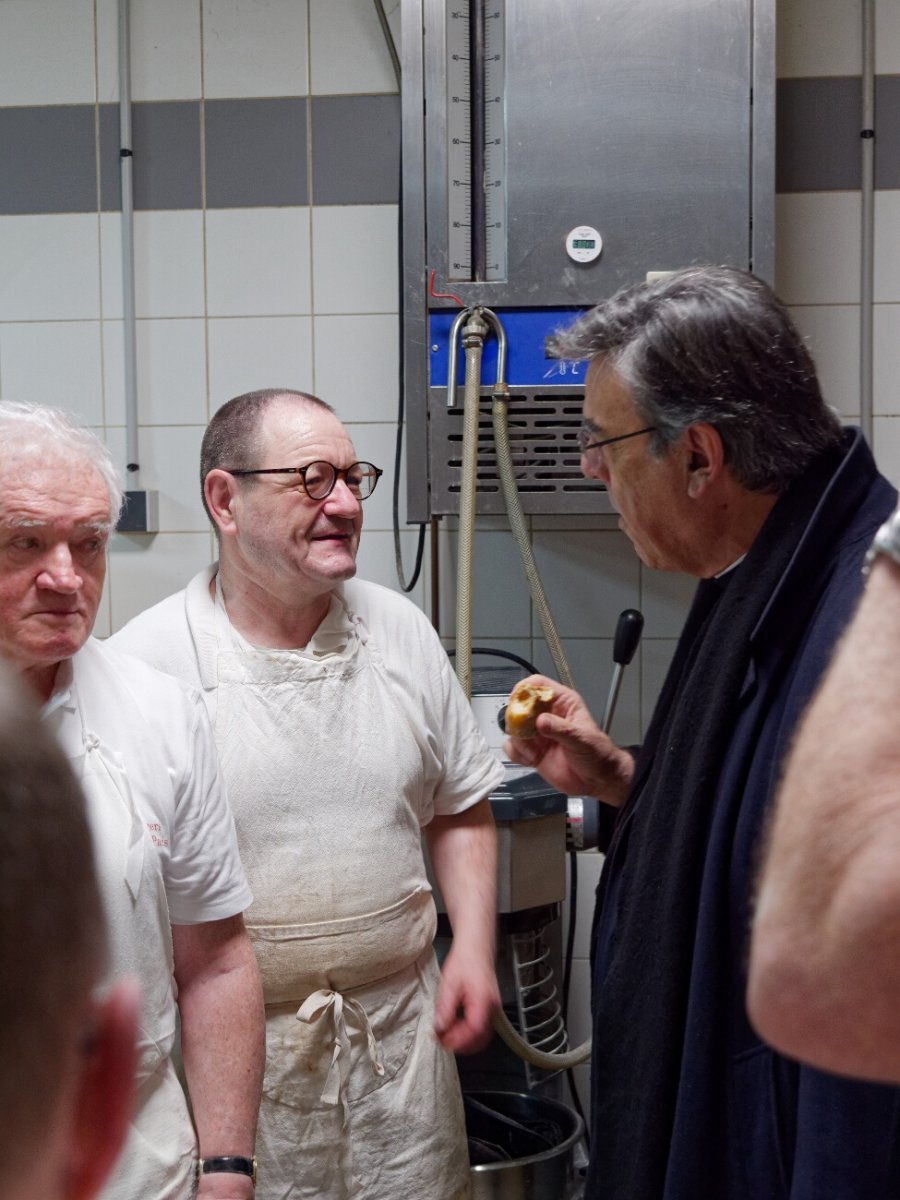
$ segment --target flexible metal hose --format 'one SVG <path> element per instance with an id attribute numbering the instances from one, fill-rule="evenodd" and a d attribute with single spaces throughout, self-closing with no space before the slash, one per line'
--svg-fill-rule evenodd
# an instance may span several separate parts
<path id="1" fill-rule="evenodd" d="M 533 552 L 525 517 L 516 483 L 508 431 L 508 392 L 505 384 L 496 387 L 493 394 L 492 417 L 496 457 L 502 492 L 513 535 L 516 542 L 531 596 L 537 610 L 543 632 L 559 678 L 568 687 L 574 688 L 573 677 L 555 625 Z"/>
<path id="2" fill-rule="evenodd" d="M 484 341 L 489 328 L 480 318 L 480 309 L 472 310 L 462 332 L 466 361 L 458 548 L 456 627 L 456 672 L 467 699 L 471 698 L 472 593 L 472 569 L 476 500 L 481 361 Z"/>
<path id="3" fill-rule="evenodd" d="M 530 1064 L 544 1070 L 552 1071 L 567 1070 L 584 1063 L 590 1058 L 591 1040 L 589 1039 L 574 1049 L 559 1053 L 550 1053 L 538 1050 L 522 1038 L 501 1009 L 495 1016 L 493 1024 L 496 1033 L 515 1054 Z"/>
<path id="4" fill-rule="evenodd" d="M 471 698 L 471 665 L 472 567 L 476 496 L 481 363 L 484 340 L 489 330 L 482 317 L 490 321 L 500 334 L 498 317 L 490 311 L 475 308 L 470 312 L 462 333 L 466 356 L 457 581 L 456 672 L 467 698 Z M 549 607 L 531 547 L 525 518 L 516 486 L 508 433 L 508 401 L 505 381 L 502 377 L 503 356 L 498 356 L 498 378 L 495 386 L 492 413 L 497 463 L 506 507 L 528 583 L 557 672 L 566 686 L 573 686 L 572 677 Z M 591 1046 L 590 1039 L 573 1050 L 562 1053 L 549 1053 L 536 1049 L 521 1036 L 501 1009 L 494 1017 L 494 1030 L 516 1055 L 537 1068 L 551 1071 L 568 1070 L 589 1060 Z M 455 369 L 448 374 L 448 390 L 455 393 Z M 450 353 L 455 368 L 456 342 L 451 334 Z"/>
<path id="5" fill-rule="evenodd" d="M 493 393 L 492 418 L 497 466 L 506 508 L 532 598 L 538 612 L 545 638 L 560 680 L 570 687 L 574 687 L 573 677 L 557 631 L 533 554 L 524 513 L 516 484 L 508 431 L 508 394 L 505 383 L 496 385 Z M 501 1009 L 494 1018 L 494 1029 L 508 1047 L 517 1055 L 531 1065 L 544 1070 L 568 1070 L 589 1060 L 591 1051 L 591 1038 L 572 1050 L 560 1053 L 550 1053 L 538 1050 L 529 1044 L 511 1024 L 505 1013 Z"/>

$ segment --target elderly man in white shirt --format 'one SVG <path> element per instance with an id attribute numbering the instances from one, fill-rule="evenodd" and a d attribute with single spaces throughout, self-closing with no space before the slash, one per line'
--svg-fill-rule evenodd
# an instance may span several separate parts
<path id="1" fill-rule="evenodd" d="M 91 638 L 105 574 L 107 541 L 121 505 L 121 488 L 104 445 L 59 410 L 0 401 L 0 653 L 13 663 L 44 708 L 44 719 L 61 743 L 85 792 L 112 949 L 112 973 L 137 976 L 143 995 L 138 1041 L 137 1100 L 134 1123 L 121 1164 L 103 1194 L 105 1200 L 186 1200 L 193 1195 L 243 1200 L 254 1195 L 254 1142 L 263 1060 L 263 1020 L 259 975 L 241 914 L 253 899 L 239 860 L 233 822 L 219 777 L 214 746 L 202 701 L 173 680 Z M 181 1044 L 194 1124 L 172 1062 L 177 1012 L 181 1020 Z"/>

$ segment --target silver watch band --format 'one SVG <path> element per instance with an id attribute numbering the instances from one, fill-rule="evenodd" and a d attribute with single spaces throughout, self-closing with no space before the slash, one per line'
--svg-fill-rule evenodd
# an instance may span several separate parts
<path id="1" fill-rule="evenodd" d="M 863 571 L 864 575 L 868 575 L 874 562 L 879 555 L 886 555 L 900 566 L 900 507 L 899 507 L 878 530 L 868 551 L 864 562 Z"/>

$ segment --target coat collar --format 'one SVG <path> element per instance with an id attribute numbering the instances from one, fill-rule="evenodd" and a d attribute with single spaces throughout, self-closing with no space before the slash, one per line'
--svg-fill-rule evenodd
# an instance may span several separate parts
<path id="1" fill-rule="evenodd" d="M 851 528 L 851 518 L 862 507 L 879 475 L 874 459 L 860 429 L 848 426 L 843 432 L 843 455 L 827 483 L 812 515 L 801 535 L 786 569 L 751 635 L 751 644 L 762 645 L 772 635 L 780 640 L 786 623 L 806 622 L 808 612 L 818 598 L 817 584 L 823 580 L 823 563 L 833 565 L 844 541 L 859 536 L 859 530 Z M 792 502 L 789 489 L 775 507 Z M 758 537 L 765 540 L 767 530 L 765 524 Z"/>

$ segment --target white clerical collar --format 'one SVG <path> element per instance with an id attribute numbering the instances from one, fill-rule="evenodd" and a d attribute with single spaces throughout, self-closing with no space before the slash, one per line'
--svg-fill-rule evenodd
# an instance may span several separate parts
<path id="1" fill-rule="evenodd" d="M 721 579 L 737 568 L 746 556 L 746 552 L 724 569 L 714 575 L 714 579 Z"/>

